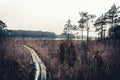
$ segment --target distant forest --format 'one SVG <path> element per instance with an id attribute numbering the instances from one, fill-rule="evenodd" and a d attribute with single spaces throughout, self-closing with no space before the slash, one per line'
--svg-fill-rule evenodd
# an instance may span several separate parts
<path id="1" fill-rule="evenodd" d="M 52 32 L 47 32 L 39 31 L 35 31 L 21 30 L 11 30 L 10 35 L 9 33 L 9 37 L 26 37 L 39 38 L 56 38 L 56 34 Z"/>

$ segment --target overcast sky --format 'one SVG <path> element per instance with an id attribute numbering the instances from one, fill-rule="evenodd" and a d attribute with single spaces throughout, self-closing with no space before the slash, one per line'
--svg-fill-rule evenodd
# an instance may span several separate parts
<path id="1" fill-rule="evenodd" d="M 92 14 L 94 14 L 99 17 L 100 15 L 110 9 L 115 2 L 116 6 L 120 6 L 120 0 L 0 0 L 0 19 L 7 24 L 8 28 L 11 29 L 22 29 L 29 30 L 38 30 L 51 31 L 57 33 L 61 33 L 63 30 L 64 25 L 67 20 L 69 19 L 71 20 L 73 24 L 78 25 L 77 21 L 79 20 L 79 12 L 83 11 L 87 11 Z"/>

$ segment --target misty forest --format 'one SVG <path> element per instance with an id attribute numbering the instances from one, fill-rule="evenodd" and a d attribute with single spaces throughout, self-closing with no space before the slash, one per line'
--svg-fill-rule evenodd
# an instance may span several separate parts
<path id="1" fill-rule="evenodd" d="M 0 80 L 120 80 L 120 14 L 119 7 L 114 4 L 105 12 L 102 14 L 101 12 L 101 16 L 97 16 L 86 11 L 82 11 L 78 12 L 79 18 L 79 20 L 76 20 L 77 24 L 77 25 L 73 24 L 71 19 L 66 20 L 64 24 L 63 32 L 60 33 L 62 34 L 57 34 L 51 31 L 44 31 L 40 30 L 36 31 L 32 30 L 14 30 L 8 29 L 7 23 L 2 20 L 0 20 Z M 91 32 L 93 32 L 98 36 L 91 36 Z"/>

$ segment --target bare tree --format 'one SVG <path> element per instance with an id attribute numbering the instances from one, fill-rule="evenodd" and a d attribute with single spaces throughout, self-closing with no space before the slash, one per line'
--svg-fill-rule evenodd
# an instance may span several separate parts
<path id="1" fill-rule="evenodd" d="M 106 20 L 104 16 L 103 15 L 99 17 L 95 22 L 94 26 L 96 29 L 96 33 L 97 31 L 100 35 L 101 41 L 103 40 L 103 34 L 106 23 Z"/>
<path id="2" fill-rule="evenodd" d="M 71 39 L 69 38 L 74 37 L 74 34 L 73 36 L 72 31 L 76 29 L 76 26 L 71 24 L 71 20 L 69 19 L 66 23 L 64 27 L 63 34 L 64 32 L 67 36 L 67 39 Z"/>
<path id="3" fill-rule="evenodd" d="M 2 30 L 7 27 L 5 23 L 4 22 L 0 20 L 0 30 Z"/>
<path id="4" fill-rule="evenodd" d="M 6 24 L 2 21 L 0 19 L 0 38 L 2 38 L 6 37 L 6 36 L 8 32 L 6 28 L 7 28 Z"/>
<path id="5" fill-rule="evenodd" d="M 80 27 L 82 31 L 82 43 L 83 41 L 83 32 L 84 28 L 87 28 L 87 42 L 88 44 L 89 34 L 89 22 L 91 22 L 94 17 L 95 19 L 95 15 L 89 14 L 87 13 L 89 12 L 79 12 L 80 16 L 80 20 L 78 21 L 79 25 L 79 29 Z"/>
<path id="6" fill-rule="evenodd" d="M 90 26 L 89 28 L 89 23 L 93 21 L 93 20 L 96 16 L 91 14 L 87 14 L 86 17 L 87 30 L 87 43 L 88 45 L 89 36 L 89 32 Z"/>
<path id="7" fill-rule="evenodd" d="M 82 33 L 82 44 L 83 42 L 83 29 L 85 28 L 85 24 L 86 20 L 82 17 L 78 22 L 79 23 L 79 27 L 82 31 L 81 35 Z"/>

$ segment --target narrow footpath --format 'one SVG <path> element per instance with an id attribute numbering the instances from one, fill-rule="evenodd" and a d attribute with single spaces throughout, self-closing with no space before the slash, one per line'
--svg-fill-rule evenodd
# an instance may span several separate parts
<path id="1" fill-rule="evenodd" d="M 47 72 L 46 71 L 46 67 L 42 61 L 37 54 L 33 49 L 25 45 L 22 45 L 29 50 L 31 54 L 32 62 L 34 66 L 35 70 L 35 72 L 34 77 L 35 75 L 34 80 L 46 80 L 46 76 Z"/>

